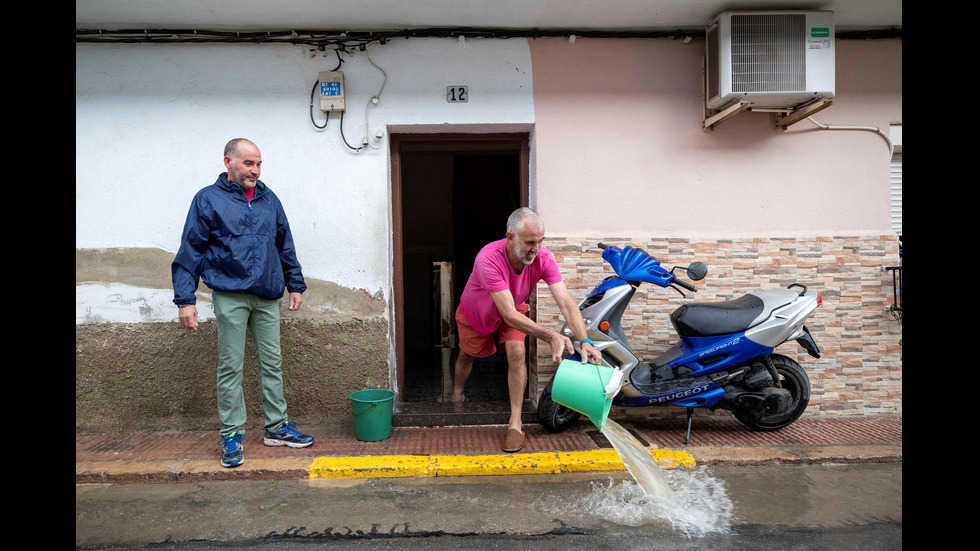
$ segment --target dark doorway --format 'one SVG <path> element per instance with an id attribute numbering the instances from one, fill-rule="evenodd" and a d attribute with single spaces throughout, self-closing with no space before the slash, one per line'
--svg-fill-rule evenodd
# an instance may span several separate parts
<path id="1" fill-rule="evenodd" d="M 392 135 L 392 154 L 396 344 L 398 351 L 399 402 L 447 402 L 452 389 L 452 368 L 456 354 L 454 314 L 477 253 L 487 243 L 505 237 L 507 216 L 518 207 L 527 204 L 528 135 Z M 506 359 L 500 351 L 496 356 L 477 362 L 465 389 L 470 402 L 507 402 Z"/>

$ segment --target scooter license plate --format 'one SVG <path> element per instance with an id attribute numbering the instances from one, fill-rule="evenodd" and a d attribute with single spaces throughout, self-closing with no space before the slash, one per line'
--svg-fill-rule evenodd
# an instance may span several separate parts
<path id="1" fill-rule="evenodd" d="M 795 340 L 813 357 L 820 358 L 820 350 L 806 326 L 802 326 L 803 335 Z"/>

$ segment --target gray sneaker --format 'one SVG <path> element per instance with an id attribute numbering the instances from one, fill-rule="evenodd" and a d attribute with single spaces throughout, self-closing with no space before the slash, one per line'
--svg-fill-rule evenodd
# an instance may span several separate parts
<path id="1" fill-rule="evenodd" d="M 295 428 L 295 423 L 286 423 L 280 427 L 277 431 L 273 432 L 266 430 L 264 440 L 265 446 L 286 446 L 294 448 L 304 448 L 313 444 L 315 440 L 314 437 L 302 433 Z"/>
<path id="2" fill-rule="evenodd" d="M 233 434 L 221 439 L 222 448 L 221 465 L 224 467 L 235 467 L 240 465 L 244 462 L 243 455 L 243 446 L 242 441 L 246 438 L 243 433 L 237 432 Z"/>

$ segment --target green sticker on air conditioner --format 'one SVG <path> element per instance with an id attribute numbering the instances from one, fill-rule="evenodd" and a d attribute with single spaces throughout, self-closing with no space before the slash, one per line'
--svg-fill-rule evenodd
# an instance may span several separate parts
<path id="1" fill-rule="evenodd" d="M 830 32 L 829 28 L 823 27 L 825 28 L 819 28 L 815 27 L 811 29 L 811 37 L 830 37 Z"/>

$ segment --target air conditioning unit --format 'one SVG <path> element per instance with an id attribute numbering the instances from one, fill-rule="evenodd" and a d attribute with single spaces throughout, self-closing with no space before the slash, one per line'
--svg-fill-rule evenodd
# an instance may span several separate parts
<path id="1" fill-rule="evenodd" d="M 706 32 L 705 99 L 708 110 L 720 110 L 739 102 L 749 102 L 751 109 L 793 110 L 815 101 L 833 98 L 835 91 L 835 31 L 832 11 L 734 11 L 720 13 L 709 25 Z"/>

